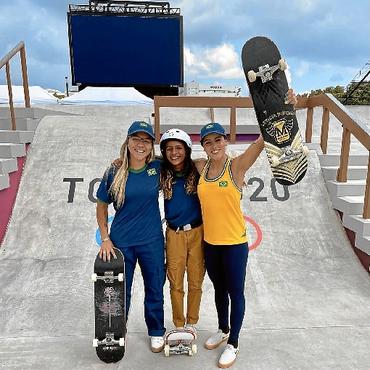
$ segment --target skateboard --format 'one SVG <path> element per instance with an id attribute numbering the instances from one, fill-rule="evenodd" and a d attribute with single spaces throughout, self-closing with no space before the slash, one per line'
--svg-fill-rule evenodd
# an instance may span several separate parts
<path id="1" fill-rule="evenodd" d="M 164 353 L 167 358 L 171 354 L 187 354 L 191 356 L 197 353 L 197 346 L 194 342 L 196 338 L 195 334 L 190 330 L 182 329 L 184 330 L 173 330 L 167 333 L 164 338 L 165 344 Z"/>
<path id="2" fill-rule="evenodd" d="M 292 185 L 301 181 L 307 170 L 307 159 L 308 149 L 304 147 L 295 112 L 294 107 L 286 102 L 286 95 L 289 88 L 285 73 L 287 65 L 274 42 L 265 37 L 258 36 L 250 39 L 244 44 L 241 57 L 243 67 L 257 119 L 264 141 L 265 149 L 273 175 L 281 185 Z"/>
<path id="3" fill-rule="evenodd" d="M 95 347 L 98 358 L 107 363 L 120 361 L 123 358 L 125 351 L 126 320 L 125 277 L 124 258 L 122 252 L 115 248 L 117 259 L 111 258 L 110 262 L 105 262 L 97 255 L 94 265 L 94 272 L 91 277 L 94 282 L 95 329 L 95 338 L 93 341 L 93 347 Z"/>

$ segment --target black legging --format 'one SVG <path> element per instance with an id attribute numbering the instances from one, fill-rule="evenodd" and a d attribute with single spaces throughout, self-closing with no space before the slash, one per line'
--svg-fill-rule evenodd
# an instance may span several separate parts
<path id="1" fill-rule="evenodd" d="M 219 328 L 224 331 L 229 327 L 229 296 L 231 301 L 230 324 L 230 334 L 228 342 L 236 347 L 238 346 L 238 340 L 245 312 L 245 300 L 244 291 L 246 271 L 248 256 L 248 244 L 244 243 L 235 245 L 212 245 L 205 242 L 205 264 L 208 275 L 213 284 L 215 291 L 215 302 L 218 315 L 218 320 Z"/>

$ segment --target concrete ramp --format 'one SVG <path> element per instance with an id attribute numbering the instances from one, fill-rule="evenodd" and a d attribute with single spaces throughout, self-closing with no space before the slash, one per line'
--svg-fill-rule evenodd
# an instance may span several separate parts
<path id="1" fill-rule="evenodd" d="M 90 279 L 94 259 L 98 249 L 95 239 L 96 228 L 95 205 L 89 198 L 93 192 L 95 179 L 101 177 L 107 165 L 117 156 L 128 127 L 139 113 L 133 110 L 124 117 L 80 116 L 45 117 L 39 124 L 27 161 L 9 229 L 0 252 L 0 369 L 104 369 L 108 368 L 131 369 L 216 369 L 222 347 L 212 351 L 202 348 L 203 341 L 217 328 L 212 285 L 206 276 L 199 325 L 198 353 L 193 357 L 181 356 L 165 358 L 163 353 L 151 354 L 143 314 L 143 286 L 140 270 L 136 270 L 131 311 L 129 317 L 126 355 L 120 363 L 108 366 L 99 361 L 92 346 L 94 332 L 93 285 Z M 332 209 L 316 154 L 311 152 L 308 174 L 301 183 L 284 191 L 283 186 L 271 184 L 271 175 L 264 153 L 245 177 L 248 184 L 243 201 L 243 208 L 248 219 L 251 245 L 261 236 L 262 240 L 250 254 L 246 283 L 247 309 L 240 340 L 240 354 L 232 369 L 367 369 L 370 344 L 370 279 L 354 255 L 336 213 Z M 172 328 L 169 286 L 165 285 L 165 315 L 167 329 Z M 198 145 L 194 149 L 195 156 L 202 156 L 202 149 Z M 231 149 L 236 154 L 243 147 L 234 145 Z M 70 189 L 72 181 L 77 178 L 74 191 Z"/>

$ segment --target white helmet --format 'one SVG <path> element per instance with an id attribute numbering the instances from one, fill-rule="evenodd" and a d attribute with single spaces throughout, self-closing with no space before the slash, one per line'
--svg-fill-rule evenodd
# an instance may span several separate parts
<path id="1" fill-rule="evenodd" d="M 160 140 L 160 145 L 161 149 L 163 149 L 163 145 L 165 141 L 170 140 L 179 140 L 183 142 L 191 149 L 192 145 L 192 142 L 190 137 L 187 133 L 180 129 L 173 128 L 166 131 L 165 131 Z"/>

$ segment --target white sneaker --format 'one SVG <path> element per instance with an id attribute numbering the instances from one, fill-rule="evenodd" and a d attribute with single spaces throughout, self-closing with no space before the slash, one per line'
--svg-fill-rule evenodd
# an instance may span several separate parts
<path id="1" fill-rule="evenodd" d="M 162 336 L 152 336 L 150 337 L 151 341 L 151 351 L 155 353 L 161 352 L 163 350 L 164 346 L 164 340 Z"/>
<path id="2" fill-rule="evenodd" d="M 224 334 L 220 328 L 219 330 L 207 339 L 204 345 L 205 347 L 206 348 L 211 350 L 217 348 L 222 342 L 226 341 L 229 337 L 229 333 L 225 334 L 225 332 Z"/>
<path id="3" fill-rule="evenodd" d="M 221 368 L 228 368 L 232 366 L 236 359 L 239 349 L 230 344 L 228 344 L 225 349 L 221 355 L 219 360 L 218 365 Z"/>
<path id="4" fill-rule="evenodd" d="M 195 335 L 195 339 L 197 339 L 197 330 L 194 324 L 186 324 L 185 327 L 185 329 L 189 330 Z"/>

